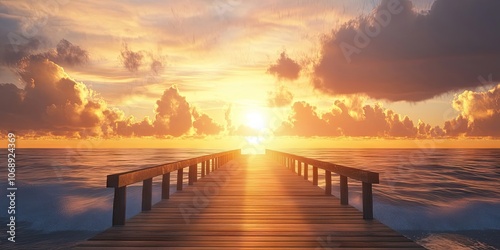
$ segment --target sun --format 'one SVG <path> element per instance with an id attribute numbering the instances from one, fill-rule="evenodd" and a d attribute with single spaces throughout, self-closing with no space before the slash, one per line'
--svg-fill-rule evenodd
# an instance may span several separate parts
<path id="1" fill-rule="evenodd" d="M 266 122 L 264 116 L 260 113 L 256 111 L 250 111 L 252 112 L 248 112 L 245 117 L 245 125 L 253 129 L 261 131 L 265 129 L 266 127 Z"/>

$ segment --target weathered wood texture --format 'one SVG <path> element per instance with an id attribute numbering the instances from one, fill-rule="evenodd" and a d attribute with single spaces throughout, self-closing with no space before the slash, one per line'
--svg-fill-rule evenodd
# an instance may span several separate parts
<path id="1" fill-rule="evenodd" d="M 78 245 L 76 249 L 99 249 L 111 247 L 113 249 L 143 249 L 147 248 L 168 249 L 345 249 L 424 249 L 376 220 L 364 220 L 361 212 L 351 206 L 341 205 L 339 200 L 333 196 L 326 196 L 323 190 L 298 176 L 284 166 L 285 162 L 276 160 L 263 156 L 243 156 L 234 161 L 230 161 L 191 186 L 185 187 L 183 191 L 172 194 L 168 200 L 162 200 L 149 211 L 141 213 L 128 220 L 126 225 L 113 227 Z"/>

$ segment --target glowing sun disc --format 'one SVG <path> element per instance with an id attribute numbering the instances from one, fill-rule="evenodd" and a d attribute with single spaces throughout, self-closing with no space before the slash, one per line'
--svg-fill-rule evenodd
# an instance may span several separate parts
<path id="1" fill-rule="evenodd" d="M 245 124 L 249 127 L 258 130 L 264 130 L 265 128 L 265 120 L 261 113 L 255 112 L 251 112 L 246 114 L 246 119 Z"/>

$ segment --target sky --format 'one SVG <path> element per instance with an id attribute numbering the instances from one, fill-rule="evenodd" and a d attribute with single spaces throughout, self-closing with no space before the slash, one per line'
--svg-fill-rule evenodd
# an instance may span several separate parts
<path id="1" fill-rule="evenodd" d="M 0 1 L 0 134 L 4 139 L 10 131 L 15 133 L 20 147 L 189 147 L 236 148 L 244 146 L 264 147 L 500 147 L 500 98 L 500 2 L 493 0 L 320 0 L 316 1 L 296 0 L 244 1 L 240 0 L 128 1 L 5 1 Z"/>

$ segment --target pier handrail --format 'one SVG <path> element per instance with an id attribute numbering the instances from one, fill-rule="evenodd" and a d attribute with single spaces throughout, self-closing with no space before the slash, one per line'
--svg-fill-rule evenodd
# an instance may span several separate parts
<path id="1" fill-rule="evenodd" d="M 302 176 L 302 164 L 304 164 L 304 179 L 308 180 L 308 165 L 313 166 L 313 185 L 318 185 L 318 168 L 325 170 L 325 195 L 331 195 L 331 172 L 337 173 L 340 177 L 340 200 L 342 205 L 348 205 L 348 178 L 354 179 L 362 182 L 363 218 L 367 220 L 373 219 L 373 205 L 372 184 L 376 184 L 379 183 L 379 174 L 374 172 L 359 169 L 340 165 L 318 160 L 283 152 L 267 149 L 266 150 L 266 155 L 274 156 L 276 159 L 286 167 L 291 168 L 294 172 L 297 166 L 297 174 Z"/>
<path id="2" fill-rule="evenodd" d="M 113 213 L 112 226 L 124 225 L 126 217 L 126 186 L 142 181 L 143 182 L 142 193 L 142 211 L 146 211 L 151 210 L 152 202 L 152 178 L 162 175 L 162 199 L 168 199 L 170 188 L 170 173 L 177 170 L 177 190 L 182 190 L 183 180 L 183 169 L 189 166 L 188 183 L 190 185 L 197 181 L 198 166 L 201 162 L 201 177 L 207 175 L 218 168 L 241 154 L 241 150 L 237 149 L 193 158 L 159 165 L 142 169 L 113 174 L 107 176 L 107 188 L 114 188 Z"/>

